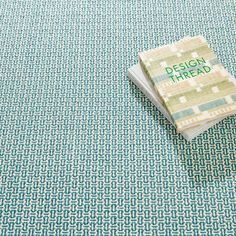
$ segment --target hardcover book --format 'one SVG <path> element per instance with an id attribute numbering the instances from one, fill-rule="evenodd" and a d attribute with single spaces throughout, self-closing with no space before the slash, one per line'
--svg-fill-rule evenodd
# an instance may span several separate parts
<path id="1" fill-rule="evenodd" d="M 149 99 L 168 120 L 173 124 L 172 119 L 163 105 L 159 97 L 158 97 L 154 88 L 148 79 L 145 77 L 139 64 L 137 64 L 128 69 L 128 77 Z M 195 127 L 191 129 L 187 129 L 182 132 L 183 137 L 187 140 L 189 141 L 193 139 L 197 136 L 210 128 L 220 121 L 222 120 L 220 119 L 216 119 L 216 120 L 209 122 L 204 125 L 200 125 Z"/>
<path id="2" fill-rule="evenodd" d="M 151 82 L 157 96 L 172 122 L 176 126 L 178 133 L 201 126 L 206 126 L 225 117 L 236 113 L 236 81 L 234 77 L 227 72 L 219 61 L 203 36 L 196 36 L 194 37 L 188 37 L 169 45 L 164 46 L 139 53 L 139 62 L 143 73 L 147 80 Z"/>

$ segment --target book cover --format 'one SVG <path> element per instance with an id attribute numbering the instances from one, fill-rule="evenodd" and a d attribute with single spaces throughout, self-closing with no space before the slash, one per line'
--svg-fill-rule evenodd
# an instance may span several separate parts
<path id="1" fill-rule="evenodd" d="M 144 73 L 152 83 L 156 92 L 176 127 L 178 132 L 204 124 L 210 121 L 223 118 L 236 113 L 236 80 L 225 70 L 223 66 L 218 60 L 215 54 L 203 36 L 195 36 L 186 38 L 170 45 L 163 46 L 158 48 L 139 53 L 139 62 Z"/>
<path id="2" fill-rule="evenodd" d="M 153 87 L 149 80 L 145 77 L 139 64 L 137 64 L 128 69 L 128 77 L 150 100 L 167 119 L 173 124 L 171 119 L 168 113 L 165 108 L 161 102 L 160 98 L 157 96 L 156 92 Z M 209 122 L 204 125 L 199 126 L 189 129 L 184 130 L 181 134 L 182 134 L 185 139 L 189 141 L 191 140 L 208 129 L 213 126 L 217 123 L 221 121 L 221 119 L 216 119 L 216 120 Z"/>

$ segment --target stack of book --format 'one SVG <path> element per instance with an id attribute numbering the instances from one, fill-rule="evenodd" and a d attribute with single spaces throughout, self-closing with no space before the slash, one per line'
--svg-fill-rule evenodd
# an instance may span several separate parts
<path id="1" fill-rule="evenodd" d="M 201 133 L 208 129 L 226 117 L 236 113 L 236 79 L 230 75 L 219 61 L 203 36 L 197 36 L 193 37 L 186 37 L 174 43 L 139 53 L 139 64 L 135 65 L 128 70 L 128 76 L 158 108 L 166 117 L 187 140 L 191 140 Z"/>

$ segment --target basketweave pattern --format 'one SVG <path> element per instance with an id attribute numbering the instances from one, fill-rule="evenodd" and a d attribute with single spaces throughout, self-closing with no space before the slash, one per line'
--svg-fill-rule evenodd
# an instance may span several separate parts
<path id="1" fill-rule="evenodd" d="M 0 235 L 234 235 L 236 226 L 235 203 L 235 158 L 236 138 L 235 117 L 228 118 L 198 137 L 190 143 L 184 140 L 164 117 L 140 91 L 127 79 L 127 69 L 138 61 L 138 52 L 176 41 L 187 35 L 204 35 L 210 43 L 221 61 L 232 74 L 236 74 L 235 24 L 235 0 L 192 1 L 154 0 L 129 1 L 125 0 L 117 1 L 97 0 L 87 1 L 3 0 L 0 5 L 0 179 Z"/>

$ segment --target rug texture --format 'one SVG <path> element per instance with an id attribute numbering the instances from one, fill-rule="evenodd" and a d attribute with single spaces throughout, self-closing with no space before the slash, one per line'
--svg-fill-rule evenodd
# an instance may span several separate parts
<path id="1" fill-rule="evenodd" d="M 236 116 L 227 118 L 191 142 L 187 142 L 127 77 L 127 69 L 138 62 L 138 52 L 176 41 L 188 35 L 192 36 L 202 34 L 208 41 L 220 60 L 229 72 L 236 76 L 236 0 L 118 0 L 69 0 L 2 0 L 0 4 L 0 235 L 235 235 L 236 221 L 235 185 L 236 157 Z"/>

